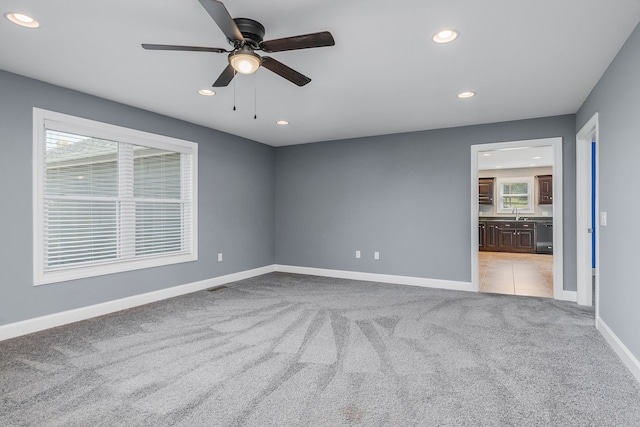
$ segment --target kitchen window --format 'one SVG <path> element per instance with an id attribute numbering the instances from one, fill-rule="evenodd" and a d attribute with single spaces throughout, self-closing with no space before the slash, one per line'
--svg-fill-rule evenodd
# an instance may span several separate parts
<path id="1" fill-rule="evenodd" d="M 197 260 L 197 144 L 34 108 L 34 283 L 42 284 Z"/>
<path id="2" fill-rule="evenodd" d="M 497 178 L 498 194 L 498 213 L 515 213 L 516 208 L 519 213 L 534 213 L 533 198 L 534 177 L 512 177 L 508 178 Z"/>

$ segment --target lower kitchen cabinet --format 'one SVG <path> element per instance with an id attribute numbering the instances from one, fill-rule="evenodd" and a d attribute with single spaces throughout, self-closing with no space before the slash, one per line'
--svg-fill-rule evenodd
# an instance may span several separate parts
<path id="1" fill-rule="evenodd" d="M 516 231 L 515 224 L 507 223 L 509 224 L 502 224 L 498 226 L 498 244 L 500 249 L 507 251 L 513 251 L 516 247 Z"/>
<path id="2" fill-rule="evenodd" d="M 516 252 L 525 253 L 534 253 L 536 250 L 535 223 L 530 222 L 481 221 L 482 227 L 478 227 L 481 235 L 480 242 L 480 250 L 491 251 Z"/>
<path id="3" fill-rule="evenodd" d="M 522 224 L 518 224 L 517 231 L 516 239 L 517 247 L 517 251 L 520 252 L 534 253 L 536 248 L 535 247 L 535 223 L 524 223 Z"/>
<path id="4" fill-rule="evenodd" d="M 499 245 L 502 250 L 512 252 L 535 253 L 535 224 L 531 222 L 512 222 L 499 225 Z"/>
<path id="5" fill-rule="evenodd" d="M 499 246 L 499 232 L 498 223 L 494 221 L 479 221 L 478 226 L 479 230 L 479 249 L 482 250 L 495 251 Z"/>

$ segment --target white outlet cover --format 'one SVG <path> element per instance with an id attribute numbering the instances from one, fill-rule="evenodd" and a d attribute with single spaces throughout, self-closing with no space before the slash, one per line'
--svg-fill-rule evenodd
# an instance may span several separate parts
<path id="1" fill-rule="evenodd" d="M 218 253 L 218 262 L 222 262 L 223 260 L 223 255 L 222 253 Z"/>
<path id="2" fill-rule="evenodd" d="M 356 258 L 361 258 L 361 251 L 357 250 L 355 254 Z"/>
<path id="3" fill-rule="evenodd" d="M 374 258 L 375 260 L 379 260 L 380 258 L 380 253 L 378 252 L 374 252 Z"/>
<path id="4" fill-rule="evenodd" d="M 604 227 L 608 226 L 607 225 L 607 212 L 600 212 L 600 225 Z"/>

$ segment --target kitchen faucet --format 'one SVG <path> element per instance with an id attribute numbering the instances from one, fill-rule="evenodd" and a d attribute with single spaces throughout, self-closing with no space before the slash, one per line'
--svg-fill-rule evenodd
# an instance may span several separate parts
<path id="1" fill-rule="evenodd" d="M 512 213 L 515 213 L 515 220 L 518 221 L 519 219 L 519 214 L 518 209 L 516 206 L 514 209 L 513 207 Z"/>

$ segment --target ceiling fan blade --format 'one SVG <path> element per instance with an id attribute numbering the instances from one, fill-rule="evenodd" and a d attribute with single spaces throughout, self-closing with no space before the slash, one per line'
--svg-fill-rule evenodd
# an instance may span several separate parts
<path id="1" fill-rule="evenodd" d="M 233 67 L 229 63 L 220 75 L 217 80 L 213 83 L 212 87 L 227 87 L 234 77 L 236 73 Z"/>
<path id="2" fill-rule="evenodd" d="M 261 49 L 266 52 L 276 52 L 292 50 L 312 48 L 335 45 L 335 42 L 330 32 L 326 31 L 322 32 L 296 36 L 264 41 L 260 43 Z"/>
<path id="3" fill-rule="evenodd" d="M 141 45 L 144 49 L 151 50 L 157 50 L 180 51 L 191 51 L 208 52 L 221 53 L 228 52 L 227 50 L 220 48 L 206 47 L 188 46 L 174 45 L 152 44 L 143 44 Z"/>
<path id="4" fill-rule="evenodd" d="M 200 3 L 217 24 L 227 38 L 232 41 L 244 41 L 244 38 L 223 3 L 215 0 L 199 0 Z"/>
<path id="5" fill-rule="evenodd" d="M 284 78 L 301 87 L 311 82 L 311 79 L 298 72 L 276 60 L 272 58 L 264 56 L 266 57 L 262 57 L 262 66 L 279 75 Z"/>

